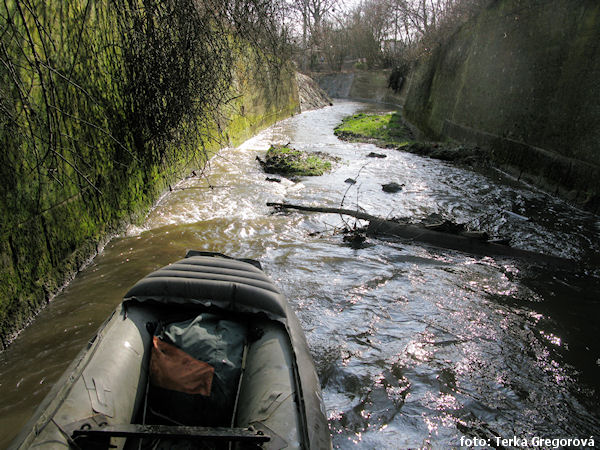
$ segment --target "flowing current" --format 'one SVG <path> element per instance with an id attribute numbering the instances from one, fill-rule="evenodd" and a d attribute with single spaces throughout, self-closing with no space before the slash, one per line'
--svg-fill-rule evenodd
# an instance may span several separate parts
<path id="1" fill-rule="evenodd" d="M 600 219 L 541 193 L 495 171 L 482 175 L 400 151 L 379 149 L 369 144 L 341 142 L 332 133 L 343 117 L 361 111 L 386 111 L 385 106 L 339 101 L 334 106 L 298 115 L 269 128 L 236 149 L 224 150 L 211 161 L 208 177 L 192 177 L 182 181 L 157 204 L 142 227 L 131 227 L 124 235 L 114 239 L 0 356 L 0 449 L 8 445 L 67 366 L 133 283 L 153 270 L 182 258 L 187 249 L 209 250 L 262 261 L 263 268 L 287 296 L 303 325 L 321 380 L 334 447 L 366 449 L 461 446 L 480 439 L 493 446 L 516 447 L 509 439 L 600 439 L 600 272 L 599 268 Z M 344 243 L 342 229 L 357 226 L 355 219 L 328 214 L 276 213 L 265 205 L 268 201 L 362 209 L 376 216 L 407 218 L 416 222 L 434 215 L 511 239 L 513 246 L 575 260 L 571 269 L 560 269 L 506 258 L 478 257 L 401 240 L 368 238 L 358 249 Z M 340 158 L 329 175 L 270 183 L 256 161 L 272 143 L 289 143 L 297 149 L 326 152 Z M 392 194 L 382 191 L 382 183 L 405 184 L 401 192 Z M 371 151 L 387 154 L 387 158 L 366 158 Z M 348 177 L 357 180 L 353 186 L 345 182 Z"/>

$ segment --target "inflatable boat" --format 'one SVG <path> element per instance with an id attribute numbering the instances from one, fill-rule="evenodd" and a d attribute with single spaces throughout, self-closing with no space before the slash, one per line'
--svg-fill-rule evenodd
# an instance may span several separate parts
<path id="1" fill-rule="evenodd" d="M 184 259 L 151 273 L 133 286 L 120 304 L 70 366 L 42 403 L 34 415 L 10 448 L 151 449 L 190 449 L 194 448 L 277 449 L 288 448 L 331 449 L 331 440 L 316 371 L 298 320 L 280 291 L 265 275 L 256 261 L 234 259 L 221 254 L 190 251 Z"/>

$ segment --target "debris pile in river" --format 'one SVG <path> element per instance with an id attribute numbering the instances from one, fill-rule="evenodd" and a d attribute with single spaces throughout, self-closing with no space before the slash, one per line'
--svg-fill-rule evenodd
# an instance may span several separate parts
<path id="1" fill-rule="evenodd" d="M 332 167 L 332 162 L 336 159 L 322 152 L 307 152 L 292 148 L 288 145 L 272 145 L 267 152 L 264 160 L 257 156 L 256 158 L 259 162 L 266 173 L 275 174 L 279 174 L 287 177 L 294 176 L 318 176 L 330 171 Z"/>
<path id="2" fill-rule="evenodd" d="M 489 159 L 488 153 L 483 149 L 475 145 L 458 144 L 454 143 L 430 142 L 417 141 L 401 148 L 402 150 L 422 156 L 425 156 L 445 161 L 469 165 L 477 165 L 486 164 Z"/>
<path id="3" fill-rule="evenodd" d="M 348 244 L 351 248 L 358 249 L 365 247 L 365 242 L 367 238 L 366 233 L 366 227 L 364 228 L 356 228 L 350 229 L 346 228 L 341 231 L 344 235 L 343 239 L 344 243 Z"/>

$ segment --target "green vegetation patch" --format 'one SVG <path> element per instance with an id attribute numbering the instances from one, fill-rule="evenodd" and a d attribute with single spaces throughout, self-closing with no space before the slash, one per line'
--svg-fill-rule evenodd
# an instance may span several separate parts
<path id="1" fill-rule="evenodd" d="M 374 141 L 379 145 L 387 147 L 403 147 L 413 142 L 413 136 L 410 130 L 405 124 L 401 116 L 398 112 L 377 115 L 360 113 L 344 118 L 341 124 L 336 127 L 334 131 L 335 135 L 344 140 L 351 141 Z"/>
<path id="2" fill-rule="evenodd" d="M 265 161 L 259 160 L 265 172 L 273 174 L 280 174 L 286 176 L 319 176 L 331 170 L 332 166 L 332 162 L 335 158 L 320 152 L 307 152 L 295 149 L 288 146 L 280 146 L 272 145 L 266 153 Z"/>
<path id="3" fill-rule="evenodd" d="M 475 145 L 458 144 L 451 142 L 426 142 L 416 140 L 398 112 L 381 115 L 367 114 L 362 113 L 347 117 L 334 130 L 335 135 L 344 140 L 348 141 L 373 143 L 381 147 L 398 149 L 419 155 L 454 163 L 471 166 L 485 166 L 490 157 L 487 151 Z"/>

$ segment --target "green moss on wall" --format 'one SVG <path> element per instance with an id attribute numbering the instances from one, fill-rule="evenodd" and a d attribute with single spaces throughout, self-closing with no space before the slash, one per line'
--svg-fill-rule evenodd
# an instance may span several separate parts
<path id="1" fill-rule="evenodd" d="M 95 252 L 101 244 L 129 223 L 139 221 L 169 184 L 204 164 L 211 153 L 228 144 L 234 145 L 299 108 L 294 72 L 288 67 L 263 66 L 259 51 L 228 36 L 222 44 L 219 64 L 234 60 L 230 79 L 226 75 L 211 78 L 204 68 L 210 61 L 178 58 L 176 64 L 152 68 L 153 61 L 163 61 L 162 51 L 180 51 L 182 31 L 191 44 L 185 28 L 159 29 L 161 46 L 154 48 L 136 40 L 142 35 L 129 35 L 131 30 L 139 30 L 134 2 L 116 2 L 109 7 L 101 2 L 32 1 L 30 9 L 20 9 L 20 2 L 4 2 L 0 7 L 0 16 L 8 20 L 3 35 L 3 63 L 0 67 L 1 92 L 0 127 L 0 241 L 0 350 Z M 189 71 L 190 77 L 176 80 L 185 84 L 184 90 L 204 93 L 189 100 L 196 115 L 188 114 L 176 95 L 180 86 L 167 80 L 174 67 L 180 72 Z M 192 1 L 161 2 L 161 8 L 143 10 L 157 24 L 174 24 L 171 7 L 194 6 Z M 139 86 L 146 74 L 139 71 L 139 64 L 153 70 L 147 81 L 156 92 L 150 98 Z M 210 83 L 201 86 L 193 73 L 226 87 L 226 91 L 213 91 Z M 126 52 L 133 47 L 143 49 L 126 60 Z M 200 50 L 217 42 L 206 43 L 195 36 Z M 187 20 L 184 13 L 177 20 Z"/>

